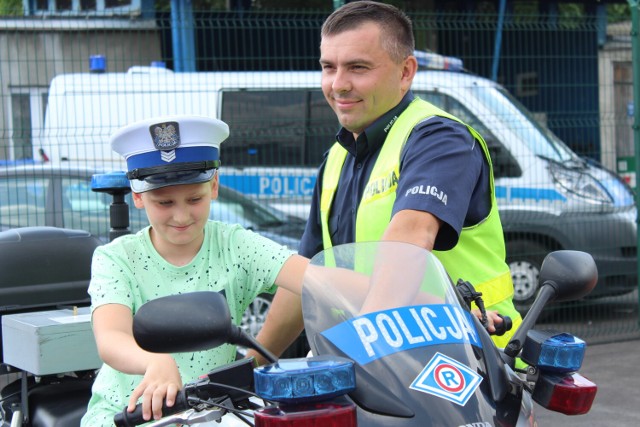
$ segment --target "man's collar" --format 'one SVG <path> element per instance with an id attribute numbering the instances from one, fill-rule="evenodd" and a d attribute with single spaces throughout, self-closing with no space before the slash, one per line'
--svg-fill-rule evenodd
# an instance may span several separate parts
<path id="1" fill-rule="evenodd" d="M 400 115 L 414 99 L 413 91 L 408 91 L 400 102 L 400 103 L 376 120 L 359 135 L 357 142 L 354 138 L 352 133 L 344 128 L 340 129 L 335 138 L 349 153 L 357 158 L 365 153 L 377 151 L 383 144 L 392 126 Z"/>

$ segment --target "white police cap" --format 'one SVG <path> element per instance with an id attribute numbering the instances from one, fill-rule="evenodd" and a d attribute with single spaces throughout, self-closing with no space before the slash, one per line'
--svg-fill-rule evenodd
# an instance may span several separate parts
<path id="1" fill-rule="evenodd" d="M 219 153 L 220 145 L 229 135 L 228 125 L 220 120 L 202 116 L 182 115 L 156 117 L 136 122 L 116 131 L 111 137 L 111 148 L 124 157 L 127 163 L 127 175 L 133 191 L 139 193 L 167 186 L 207 182 L 213 177 L 219 165 Z"/>

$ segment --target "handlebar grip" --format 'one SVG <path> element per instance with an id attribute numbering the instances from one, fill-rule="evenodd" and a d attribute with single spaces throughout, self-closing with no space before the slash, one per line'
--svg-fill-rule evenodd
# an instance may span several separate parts
<path id="1" fill-rule="evenodd" d="M 497 325 L 493 324 L 496 330 L 492 335 L 502 336 L 503 335 L 508 331 L 512 329 L 513 324 L 511 318 L 508 316 L 503 316 L 499 314 L 498 315 L 499 317 L 503 319 L 503 321 L 501 324 Z"/>
<path id="2" fill-rule="evenodd" d="M 152 421 L 153 420 L 144 420 L 142 416 L 142 404 L 137 404 L 133 412 L 128 412 L 126 406 L 121 413 L 119 413 L 114 416 L 114 424 L 118 427 L 132 427 Z M 175 414 L 189 409 L 189 406 L 187 402 L 186 395 L 183 389 L 178 392 L 174 405 L 168 408 L 163 402 L 162 411 L 163 416 Z"/>

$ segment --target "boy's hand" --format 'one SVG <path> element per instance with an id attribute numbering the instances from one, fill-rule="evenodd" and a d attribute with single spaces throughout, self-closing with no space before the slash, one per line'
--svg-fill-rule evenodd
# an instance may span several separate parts
<path id="1" fill-rule="evenodd" d="M 153 354 L 150 360 L 143 379 L 131 394 L 127 410 L 130 412 L 134 411 L 138 400 L 142 395 L 142 412 L 144 420 L 149 421 L 152 415 L 155 420 L 162 418 L 162 407 L 164 402 L 169 407 L 173 406 L 177 393 L 182 387 L 182 381 L 175 360 L 169 354 Z"/>

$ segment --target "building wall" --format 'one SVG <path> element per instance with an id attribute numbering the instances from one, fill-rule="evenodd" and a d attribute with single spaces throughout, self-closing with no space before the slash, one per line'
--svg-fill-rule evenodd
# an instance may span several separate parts
<path id="1" fill-rule="evenodd" d="M 126 71 L 131 65 L 147 65 L 162 58 L 160 31 L 157 27 L 155 20 L 131 19 L 36 19 L 0 19 L 0 160 L 23 158 L 28 150 L 23 148 L 38 133 L 43 122 L 47 88 L 54 76 L 64 73 L 89 72 L 89 56 L 99 54 L 107 57 L 107 72 Z M 31 107 L 29 117 L 15 113 L 18 108 L 25 108 L 27 102 Z M 31 127 L 25 126 L 30 121 Z"/>
<path id="2" fill-rule="evenodd" d="M 633 104 L 632 59 L 631 39 L 629 35 L 631 31 L 630 21 L 612 26 L 608 30 L 608 40 L 599 51 L 598 61 L 600 128 L 602 151 L 602 162 L 606 167 L 619 172 L 632 184 L 631 180 L 635 180 L 632 174 L 628 174 L 634 165 L 621 163 L 634 156 L 634 149 L 632 127 L 633 118 L 628 115 L 633 111 L 627 111 L 630 103 Z"/>

